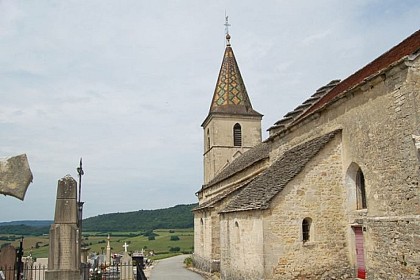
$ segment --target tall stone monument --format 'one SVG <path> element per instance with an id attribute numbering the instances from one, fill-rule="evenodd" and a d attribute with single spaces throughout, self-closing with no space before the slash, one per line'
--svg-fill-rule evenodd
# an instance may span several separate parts
<path id="1" fill-rule="evenodd" d="M 106 256 L 105 265 L 107 266 L 111 265 L 111 253 L 110 238 L 110 234 L 108 234 L 107 243 L 106 252 Z"/>
<path id="2" fill-rule="evenodd" d="M 48 265 L 48 269 L 45 275 L 45 280 L 80 280 L 80 254 L 79 237 L 78 218 L 77 195 L 77 183 L 69 174 L 58 181 L 57 195 L 54 222 L 51 226 L 50 231 L 50 241 Z"/>

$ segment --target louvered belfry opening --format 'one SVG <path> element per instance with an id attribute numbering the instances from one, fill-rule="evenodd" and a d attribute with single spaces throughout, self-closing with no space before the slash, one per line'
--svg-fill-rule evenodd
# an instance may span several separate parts
<path id="1" fill-rule="evenodd" d="M 233 128 L 233 134 L 234 146 L 242 146 L 242 138 L 241 125 L 238 123 L 236 123 Z"/>

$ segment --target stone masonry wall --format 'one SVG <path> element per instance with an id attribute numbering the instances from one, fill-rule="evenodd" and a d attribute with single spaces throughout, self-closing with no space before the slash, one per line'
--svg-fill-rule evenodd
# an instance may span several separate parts
<path id="1" fill-rule="evenodd" d="M 368 274 L 368 279 L 400 279 L 411 280 L 420 279 L 420 224 L 418 216 L 411 217 L 381 218 L 373 218 L 367 221 L 366 225 L 367 231 L 366 233 L 370 241 L 366 244 L 366 255 L 369 261 Z"/>
<path id="2" fill-rule="evenodd" d="M 207 271 L 211 271 L 211 259 L 212 261 L 211 253 L 213 244 L 212 243 L 212 228 L 211 213 L 208 211 L 196 211 L 194 221 L 194 263 L 196 267 L 202 270 Z"/>
<path id="3" fill-rule="evenodd" d="M 226 199 L 204 210 L 196 211 L 194 215 L 194 263 L 196 267 L 204 271 L 211 272 L 216 272 L 220 271 L 221 245 L 220 237 L 224 235 L 220 233 L 221 222 L 219 212 L 223 209 L 232 197 L 227 197 Z M 200 222 L 202 218 L 203 223 Z"/>
<path id="4" fill-rule="evenodd" d="M 221 279 L 238 280 L 250 279 L 255 280 L 265 279 L 263 275 L 264 264 L 263 259 L 263 226 L 262 213 L 258 211 L 242 212 L 222 214 L 221 229 Z"/>
<path id="5" fill-rule="evenodd" d="M 315 158 L 311 160 L 300 174 L 288 184 L 284 190 L 273 200 L 271 210 L 265 215 L 264 232 L 264 247 L 265 279 L 354 279 L 353 271 L 348 258 L 348 247 L 346 235 L 346 225 L 343 204 L 344 200 L 342 178 L 341 136 L 337 135 Z M 312 221 L 310 228 L 310 240 L 305 242 L 302 241 L 302 220 L 309 217 Z"/>
<path id="6" fill-rule="evenodd" d="M 418 67 L 413 67 L 408 73 L 406 69 L 399 69 L 391 71 L 385 75 L 384 80 L 373 86 L 368 91 L 362 91 L 352 99 L 341 106 L 348 113 L 336 119 L 343 126 L 344 168 L 348 167 L 354 162 L 360 166 L 365 176 L 367 203 L 367 210 L 356 210 L 356 201 L 348 200 L 347 208 L 349 225 L 360 222 L 366 230 L 364 234 L 365 258 L 368 279 L 419 279 L 420 248 L 415 246 L 414 238 L 418 237 L 420 220 L 419 173 L 418 155 L 412 137 L 413 133 L 419 135 L 419 106 L 420 102 L 419 89 L 419 74 Z M 352 197 L 354 186 L 347 184 L 346 188 L 348 196 Z M 355 250 L 350 252 L 354 262 Z M 348 238 L 352 243 L 354 238 L 351 234 Z"/>
<path id="7" fill-rule="evenodd" d="M 355 242 L 352 226 L 362 226 L 367 279 L 420 279 L 420 195 L 419 180 L 420 155 L 412 135 L 420 136 L 420 56 L 399 64 L 378 76 L 351 90 L 327 107 L 274 140 L 272 156 L 276 157 L 288 148 L 337 129 L 342 129 L 342 134 L 329 143 L 282 192 L 273 199 L 271 208 L 263 213 L 253 211 L 225 214 L 221 220 L 220 232 L 221 268 L 223 279 L 354 279 L 356 268 Z M 356 209 L 355 183 L 351 173 L 356 164 L 364 173 L 368 209 Z M 312 219 L 310 241 L 303 243 L 301 234 L 302 220 L 307 217 Z M 204 243 L 211 245 L 213 240 L 206 235 Z M 211 229 L 206 222 L 205 230 L 211 233 Z M 235 229 L 235 222 L 244 233 Z M 258 244 L 264 244 L 261 250 Z M 258 256 L 253 258 L 248 255 Z"/>
<path id="8" fill-rule="evenodd" d="M 420 135 L 420 57 L 404 62 L 363 85 L 353 90 L 330 106 L 315 118 L 302 124 L 290 133 L 277 140 L 279 150 L 285 142 L 291 145 L 302 142 L 306 139 L 321 135 L 338 128 L 342 128 L 342 148 L 343 162 L 341 170 L 345 200 L 342 206 L 345 212 L 344 220 L 347 224 L 345 240 L 349 243 L 348 254 L 351 265 L 356 269 L 354 237 L 350 226 L 357 224 L 364 227 L 364 242 L 367 279 L 419 279 L 420 248 L 416 245 L 419 239 L 420 208 L 419 169 L 419 153 L 413 140 L 413 135 Z M 359 165 L 365 177 L 367 209 L 357 210 L 355 198 L 355 184 L 350 178 L 350 168 L 355 164 Z"/>
<path id="9" fill-rule="evenodd" d="M 261 142 L 261 120 L 258 118 L 240 118 L 237 116 L 227 116 L 226 118 L 214 117 L 208 125 L 204 129 L 204 183 L 207 183 L 217 174 L 233 160 L 233 158 L 243 153 Z M 241 124 L 242 136 L 242 147 L 233 147 L 233 126 L 237 123 Z M 207 148 L 210 146 L 210 150 Z"/>

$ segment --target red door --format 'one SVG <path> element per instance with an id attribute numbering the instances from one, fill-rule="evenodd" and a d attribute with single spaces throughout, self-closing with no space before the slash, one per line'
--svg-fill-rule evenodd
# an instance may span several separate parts
<path id="1" fill-rule="evenodd" d="M 364 256 L 364 251 L 363 234 L 362 227 L 353 227 L 353 228 L 355 235 L 356 254 L 357 266 L 357 277 L 361 279 L 366 279 L 366 272 Z"/>

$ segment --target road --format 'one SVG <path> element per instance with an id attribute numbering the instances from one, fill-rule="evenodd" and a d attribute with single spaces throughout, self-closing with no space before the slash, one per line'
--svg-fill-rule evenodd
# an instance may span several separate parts
<path id="1" fill-rule="evenodd" d="M 188 255 L 181 255 L 173 257 L 167 259 L 159 260 L 152 270 L 151 269 L 151 274 L 148 280 L 203 280 L 204 278 L 198 274 L 191 271 L 185 268 L 183 262 Z"/>

